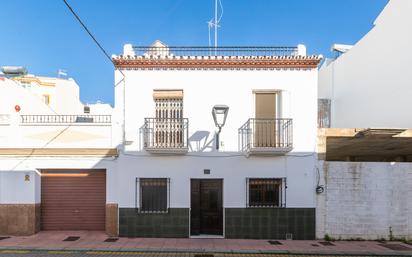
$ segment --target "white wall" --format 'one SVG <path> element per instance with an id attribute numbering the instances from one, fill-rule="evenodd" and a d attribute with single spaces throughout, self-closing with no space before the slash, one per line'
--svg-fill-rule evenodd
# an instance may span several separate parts
<path id="1" fill-rule="evenodd" d="M 79 114 L 83 113 L 83 105 L 80 100 L 79 86 L 77 84 L 73 79 L 55 79 L 52 81 L 56 83 L 55 94 L 51 100 L 52 102 L 54 99 L 54 108 L 58 114 Z"/>
<path id="2" fill-rule="evenodd" d="M 139 128 L 144 124 L 144 118 L 153 117 L 155 109 L 153 95 L 153 89 L 184 89 L 184 117 L 189 118 L 189 137 L 197 131 L 205 131 L 209 133 L 208 141 L 212 140 L 215 132 L 215 127 L 211 113 L 212 107 L 216 104 L 226 104 L 230 108 L 226 124 L 222 130 L 220 138 L 224 145 L 222 151 L 238 151 L 238 129 L 250 118 L 254 118 L 254 97 L 253 90 L 265 89 L 282 90 L 281 118 L 293 118 L 293 136 L 294 152 L 313 152 L 315 148 L 316 136 L 317 94 L 317 70 L 291 70 L 277 69 L 275 70 L 131 70 L 122 71 L 126 74 L 126 141 L 133 141 L 132 145 L 128 146 L 128 150 L 141 150 L 141 142 L 139 142 Z M 123 83 L 115 88 L 115 107 L 118 118 L 122 118 L 123 99 Z M 116 71 L 115 75 L 117 83 L 123 77 Z"/>
<path id="3" fill-rule="evenodd" d="M 349 239 L 360 238 L 373 240 L 383 238 L 389 239 L 389 231 L 391 227 L 394 238 L 412 238 L 412 163 L 358 162 L 329 162 L 319 161 L 319 168 L 321 177 L 320 184 L 325 186 L 325 192 L 317 196 L 317 237 L 322 238 L 327 234 L 335 238 Z"/>
<path id="4" fill-rule="evenodd" d="M 41 203 L 41 178 L 38 173 L 42 169 L 106 169 L 106 203 L 117 203 L 117 192 L 123 188 L 117 186 L 117 172 L 115 158 L 110 157 L 106 158 L 86 157 L 41 157 L 25 156 L 23 157 L 0 157 L 0 204 L 36 203 Z M 30 181 L 25 181 L 24 176 L 30 173 Z"/>
<path id="5" fill-rule="evenodd" d="M 39 175 L 36 170 L 18 170 L 8 171 L 0 170 L 0 204 L 27 204 L 40 203 L 40 192 L 38 189 L 40 185 L 40 179 Z M 25 180 L 27 175 L 29 180 Z"/>
<path id="6" fill-rule="evenodd" d="M 319 72 L 319 98 L 332 98 L 331 117 L 332 127 L 351 128 L 383 127 L 408 128 L 412 127 L 412 119 L 407 119 L 406 112 L 412 109 L 412 102 L 410 98 L 412 91 L 411 83 L 412 79 L 412 67 L 410 63 L 412 56 L 412 36 L 410 32 L 412 25 L 412 17 L 410 13 L 412 9 L 412 0 L 391 0 L 377 19 L 372 30 L 361 39 L 354 47 L 330 64 L 321 68 Z"/>
<path id="7" fill-rule="evenodd" d="M 223 198 L 224 207 L 246 208 L 246 178 L 287 178 L 287 190 L 286 201 L 287 207 L 316 208 L 314 187 L 315 183 L 314 169 L 315 163 L 315 156 L 293 157 L 249 157 L 239 156 L 225 157 L 221 155 L 214 158 L 213 154 L 197 156 L 159 156 L 155 157 L 137 153 L 129 153 L 125 155 L 121 155 L 117 161 L 117 180 L 115 185 L 119 208 L 136 208 L 136 193 L 136 178 L 170 178 L 170 208 L 190 208 L 190 178 L 215 178 L 224 179 Z M 204 175 L 204 169 L 210 169 L 210 175 Z"/>
<path id="8" fill-rule="evenodd" d="M 0 126 L 0 147 L 5 148 L 89 148 L 108 148 L 117 147 L 117 143 L 112 141 L 112 128 L 110 123 L 105 125 L 81 124 L 64 124 L 58 125 L 42 124 L 22 125 L 18 123 Z M 18 116 L 17 123 L 19 120 Z"/>

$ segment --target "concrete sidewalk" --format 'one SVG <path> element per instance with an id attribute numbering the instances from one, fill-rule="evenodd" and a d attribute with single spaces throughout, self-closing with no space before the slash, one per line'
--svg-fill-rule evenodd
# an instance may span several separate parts
<path id="1" fill-rule="evenodd" d="M 112 251 L 116 252 L 123 251 L 157 252 L 194 252 L 227 253 L 284 253 L 297 254 L 301 253 L 312 254 L 339 255 L 355 255 L 412 256 L 412 245 L 399 242 L 350 241 L 325 242 L 321 240 L 312 241 L 284 240 L 278 240 L 271 242 L 264 240 L 224 239 L 172 239 L 150 238 L 117 238 L 113 240 L 109 240 L 106 234 L 102 232 L 76 231 L 57 231 L 49 232 L 43 231 L 35 235 L 23 237 L 0 238 L 0 249 L 5 250 L 22 250 L 26 249 L 35 250 L 60 250 L 83 251 Z M 68 239 L 73 241 L 63 241 Z"/>

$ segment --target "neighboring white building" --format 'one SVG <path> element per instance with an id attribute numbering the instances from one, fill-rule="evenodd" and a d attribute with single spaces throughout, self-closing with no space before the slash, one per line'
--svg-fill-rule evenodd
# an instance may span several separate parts
<path id="1" fill-rule="evenodd" d="M 412 18 L 410 14 L 412 10 L 412 0 L 391 0 L 375 21 L 372 29 L 350 49 L 346 47 L 342 54 L 342 48 L 336 48 L 341 54 L 335 59 L 325 61 L 319 71 L 319 99 L 330 99 L 330 119 L 331 127 L 340 128 L 365 128 L 369 127 L 390 128 L 412 128 L 412 120 L 407 117 L 407 111 L 412 109 L 412 102 L 410 98 L 412 91 L 411 83 L 412 79 L 412 67 L 409 62 L 412 57 L 412 34 L 410 30 L 412 26 Z"/>
<path id="2" fill-rule="evenodd" d="M 136 47 L 125 45 L 123 55 L 112 57 L 115 64 L 115 112 L 120 124 L 124 124 L 124 146 L 117 161 L 116 184 L 121 189 L 115 193 L 119 209 L 119 235 L 124 236 L 165 237 L 184 237 L 204 235 L 211 235 L 229 238 L 275 238 L 314 239 L 315 235 L 316 178 L 314 169 L 316 162 L 317 67 L 320 60 L 319 56 L 307 56 L 304 45 L 296 47 L 271 47 L 198 48 L 170 47 L 157 40 L 151 47 Z M 218 151 L 216 143 L 216 128 L 211 111 L 216 104 L 219 108 L 229 106 L 226 122 L 221 130 Z"/>
<path id="3" fill-rule="evenodd" d="M 375 21 L 374 27 L 358 42 L 354 46 L 334 45 L 333 50 L 340 55 L 335 59 L 325 61 L 319 72 L 319 137 L 318 141 L 319 163 L 319 186 L 324 186 L 325 192 L 317 196 L 317 237 L 323 237 L 326 233 L 331 237 L 345 239 L 412 239 L 412 121 L 407 112 L 412 109 L 412 102 L 409 98 L 412 94 L 412 67 L 409 62 L 412 57 L 412 29 L 412 0 L 391 0 Z"/>
<path id="4" fill-rule="evenodd" d="M 99 103 L 85 106 L 80 102 L 78 85 L 72 79 L 48 78 L 22 74 L 10 74 L 5 72 L 0 78 L 0 219 L 0 234 L 17 235 L 30 235 L 42 230 L 54 229 L 65 230 L 64 224 L 77 224 L 79 229 L 87 229 L 104 230 L 108 222 L 118 218 L 116 213 L 111 215 L 106 200 L 106 170 L 113 169 L 115 159 L 117 155 L 117 140 L 114 135 L 111 117 L 112 109 L 109 105 Z M 54 220 L 56 216 L 67 219 L 56 227 Z M 69 178 L 73 183 L 68 186 L 64 183 L 59 185 L 62 178 Z M 53 196 L 64 196 L 70 197 L 64 201 L 53 199 Z M 83 204 L 73 207 L 66 201 L 71 200 Z M 108 234 L 118 234 L 112 229 L 108 227 Z M 103 210 L 103 216 L 95 215 L 97 211 Z M 86 227 L 92 219 L 92 226 Z"/>
<path id="5" fill-rule="evenodd" d="M 27 75 L 24 68 L 16 67 L 3 67 L 3 74 L 0 80 L 0 94 L 3 98 L 0 102 L 0 129 L 1 147 L 25 147 L 30 148 L 42 147 L 46 144 L 50 147 L 82 147 L 84 142 L 94 141 L 95 146 L 112 145 L 112 136 L 111 121 L 112 107 L 107 104 L 100 103 L 85 105 L 80 102 L 79 87 L 73 79 L 68 79 L 34 76 L 36 75 Z M 92 128 L 86 128 L 89 124 L 99 125 Z M 71 126 L 65 128 L 66 124 Z M 61 131 L 62 127 L 66 130 Z"/>
<path id="6" fill-rule="evenodd" d="M 15 106 L 20 105 L 20 114 L 38 114 L 40 113 L 71 114 L 83 113 L 83 105 L 80 100 L 79 93 L 79 87 L 73 79 L 69 79 L 37 76 L 28 74 L 26 69 L 19 67 L 11 67 L 7 66 L 2 68 L 4 78 L 0 88 L 2 95 L 7 95 L 7 101 L 2 103 L 1 108 L 2 112 L 13 113 L 15 112 Z M 38 109 L 38 104 L 32 104 L 35 102 L 43 102 L 49 111 Z M 32 97 L 31 101 L 27 100 Z"/>
<path id="7" fill-rule="evenodd" d="M 16 107 L 18 106 L 18 113 L 22 115 L 27 114 L 58 114 L 62 115 L 85 114 L 111 114 L 112 110 L 110 105 L 99 102 L 92 104 L 83 104 L 80 99 L 79 87 L 73 78 L 67 78 L 46 77 L 27 74 L 27 70 L 23 67 L 9 66 L 2 67 L 3 75 L 0 75 L 0 94 L 6 97 L 0 102 L 0 114 L 11 114 L 16 113 Z"/>

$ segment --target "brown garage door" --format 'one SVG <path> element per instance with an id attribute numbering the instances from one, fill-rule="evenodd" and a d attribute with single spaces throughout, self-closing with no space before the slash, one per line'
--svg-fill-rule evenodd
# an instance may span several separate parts
<path id="1" fill-rule="evenodd" d="M 106 182 L 106 174 L 105 170 L 43 170 L 41 178 L 41 226 L 42 230 L 105 230 L 105 225 Z"/>

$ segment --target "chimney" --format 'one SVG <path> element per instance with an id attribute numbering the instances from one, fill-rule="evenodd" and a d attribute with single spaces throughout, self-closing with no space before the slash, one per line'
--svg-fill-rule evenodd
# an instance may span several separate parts
<path id="1" fill-rule="evenodd" d="M 132 44 L 125 44 L 123 48 L 123 55 L 126 56 L 135 56 L 135 54 Z"/>

